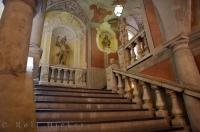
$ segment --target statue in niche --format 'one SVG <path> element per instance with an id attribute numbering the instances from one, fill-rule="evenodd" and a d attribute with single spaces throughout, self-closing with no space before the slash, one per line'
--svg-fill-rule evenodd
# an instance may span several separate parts
<path id="1" fill-rule="evenodd" d="M 127 26 L 126 19 L 125 18 L 121 18 L 119 25 L 119 39 L 121 44 L 123 45 L 128 43 L 128 32 L 126 26 Z"/>
<path id="2" fill-rule="evenodd" d="M 58 65 L 65 65 L 67 56 L 68 56 L 69 50 L 67 43 L 67 38 L 65 35 L 62 39 L 60 36 L 57 36 L 56 41 L 56 46 L 59 47 L 59 52 L 56 54 L 58 58 Z"/>
<path id="3" fill-rule="evenodd" d="M 109 39 L 108 35 L 106 34 L 103 39 L 102 42 L 103 48 L 110 48 L 111 42 Z"/>

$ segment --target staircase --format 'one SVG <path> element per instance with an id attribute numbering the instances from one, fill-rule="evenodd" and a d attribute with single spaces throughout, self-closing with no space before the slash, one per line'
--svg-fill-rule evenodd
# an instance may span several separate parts
<path id="1" fill-rule="evenodd" d="M 183 128 L 179 127 L 172 127 L 166 118 L 155 117 L 153 110 L 144 109 L 135 103 L 121 96 L 116 93 L 112 93 L 112 91 L 106 90 L 93 89 L 75 88 L 56 87 L 51 86 L 37 85 L 35 87 L 35 95 L 38 131 L 39 132 L 132 132 L 151 131 L 155 132 L 172 131 L 183 131 Z"/>

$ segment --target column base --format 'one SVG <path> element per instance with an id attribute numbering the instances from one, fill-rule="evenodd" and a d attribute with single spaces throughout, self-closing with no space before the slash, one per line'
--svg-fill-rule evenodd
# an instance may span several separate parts
<path id="1" fill-rule="evenodd" d="M 22 73 L 18 74 L 1 74 L 0 77 L 0 109 L 1 107 L 0 114 L 0 131 L 3 132 L 36 132 L 36 124 L 35 126 L 36 121 L 35 110 L 35 106 L 33 94 L 33 82 L 31 77 L 32 76 L 25 73 Z"/>

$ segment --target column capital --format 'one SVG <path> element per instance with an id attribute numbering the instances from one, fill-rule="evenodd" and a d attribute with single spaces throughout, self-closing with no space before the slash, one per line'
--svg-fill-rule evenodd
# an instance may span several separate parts
<path id="1" fill-rule="evenodd" d="M 189 37 L 187 35 L 181 34 L 179 35 L 170 42 L 171 43 L 168 47 L 174 51 L 172 52 L 175 52 L 180 49 L 185 49 L 186 47 L 186 49 L 190 47 L 188 45 L 189 41 Z"/>
<path id="2" fill-rule="evenodd" d="M 35 10 L 38 2 L 38 0 L 3 0 L 4 5 L 6 5 L 7 2 L 17 1 L 21 1 L 27 4 L 33 8 L 33 10 Z"/>

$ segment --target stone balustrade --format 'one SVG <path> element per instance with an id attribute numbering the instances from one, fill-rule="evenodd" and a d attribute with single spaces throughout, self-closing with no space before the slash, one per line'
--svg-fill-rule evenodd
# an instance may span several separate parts
<path id="1" fill-rule="evenodd" d="M 129 41 L 126 45 L 122 45 L 119 49 L 118 51 L 119 61 L 120 67 L 125 70 L 130 68 L 131 67 L 136 63 L 150 56 L 150 52 L 147 41 L 145 31 L 143 30 L 141 30 L 138 34 Z"/>
<path id="2" fill-rule="evenodd" d="M 200 98 L 200 93 L 196 92 L 186 92 L 188 88 L 182 86 L 174 82 L 161 80 L 160 79 L 156 80 L 147 75 L 129 73 L 121 70 L 117 70 L 109 67 L 107 70 L 107 83 L 108 89 L 114 91 L 112 92 L 120 94 L 123 97 L 125 97 L 130 100 L 134 103 L 138 105 L 139 108 L 147 109 L 155 113 L 155 116 L 159 118 L 165 118 L 167 122 L 168 122 L 173 125 L 171 126 L 178 127 L 183 127 L 187 129 L 188 129 L 187 121 L 183 99 L 183 94 L 187 94 L 194 97 L 198 99 Z"/>
<path id="3" fill-rule="evenodd" d="M 40 79 L 39 84 L 51 85 L 56 86 L 64 86 L 77 87 L 86 88 L 87 86 L 87 71 L 86 69 L 70 68 L 58 66 L 41 65 Z"/>

